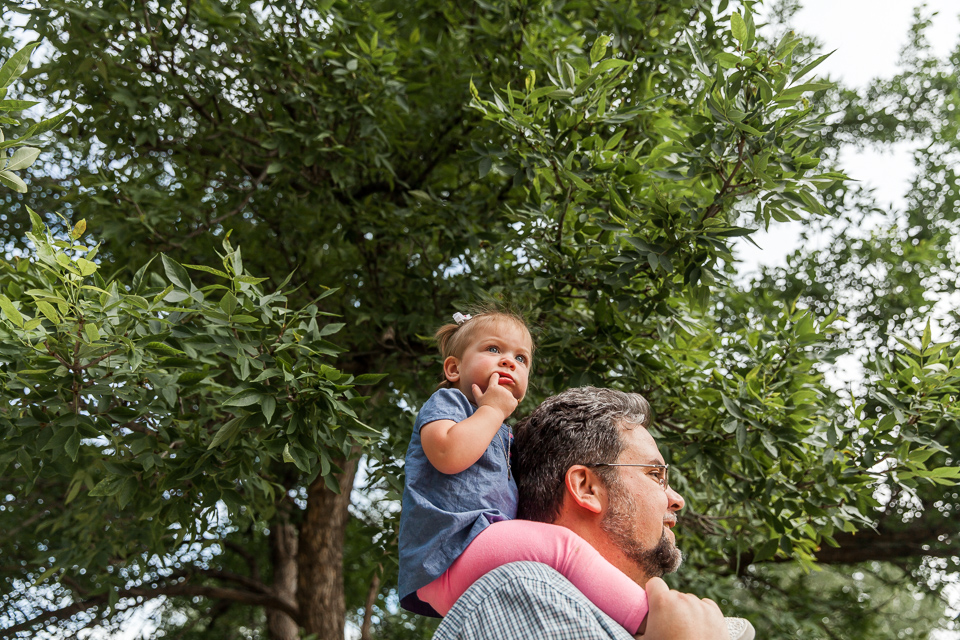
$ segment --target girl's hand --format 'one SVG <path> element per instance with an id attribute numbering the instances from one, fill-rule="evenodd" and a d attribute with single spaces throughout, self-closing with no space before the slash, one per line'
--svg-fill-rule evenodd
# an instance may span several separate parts
<path id="1" fill-rule="evenodd" d="M 500 410 L 503 414 L 503 419 L 506 420 L 516 409 L 519 403 L 518 399 L 514 397 L 513 393 L 508 386 L 502 386 L 498 383 L 500 378 L 499 373 L 495 372 L 491 374 L 485 393 L 481 391 L 479 385 L 473 383 L 472 388 L 473 394 L 478 406 L 488 406 Z"/>

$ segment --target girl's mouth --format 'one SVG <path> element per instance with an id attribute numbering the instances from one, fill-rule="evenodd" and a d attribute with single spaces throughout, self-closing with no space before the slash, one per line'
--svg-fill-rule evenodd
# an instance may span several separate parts
<path id="1" fill-rule="evenodd" d="M 499 375 L 499 384 L 514 384 L 515 382 L 513 378 L 509 374 L 501 373 Z"/>

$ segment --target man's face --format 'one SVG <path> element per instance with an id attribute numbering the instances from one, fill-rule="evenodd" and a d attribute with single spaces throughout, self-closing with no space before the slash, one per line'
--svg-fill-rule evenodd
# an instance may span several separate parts
<path id="1" fill-rule="evenodd" d="M 676 523 L 676 514 L 684 505 L 683 498 L 669 487 L 665 492 L 657 480 L 657 469 L 645 467 L 612 467 L 615 479 L 608 488 L 608 506 L 600 526 L 619 550 L 632 561 L 648 577 L 658 577 L 676 570 L 682 561 L 682 555 L 676 544 L 672 529 Z M 625 446 L 616 463 L 663 464 L 663 459 L 654 440 L 645 428 L 637 426 L 620 432 Z"/>

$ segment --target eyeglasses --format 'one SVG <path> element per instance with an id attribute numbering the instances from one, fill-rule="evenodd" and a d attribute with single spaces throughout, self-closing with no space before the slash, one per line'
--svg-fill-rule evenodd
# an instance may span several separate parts
<path id="1" fill-rule="evenodd" d="M 655 468 L 662 470 L 657 476 L 657 481 L 663 490 L 665 491 L 669 488 L 668 477 L 668 473 L 669 465 L 663 464 L 644 464 L 622 463 L 592 463 L 584 465 L 589 467 L 610 466 L 642 467 Z"/>

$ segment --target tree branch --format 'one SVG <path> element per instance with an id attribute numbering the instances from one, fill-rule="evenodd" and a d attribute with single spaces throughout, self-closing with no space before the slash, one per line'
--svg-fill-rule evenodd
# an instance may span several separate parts
<path id="1" fill-rule="evenodd" d="M 288 602 L 272 595 L 262 585 L 256 584 L 257 588 L 264 589 L 263 593 L 227 588 L 185 583 L 163 585 L 153 588 L 134 588 L 117 591 L 118 598 L 142 598 L 143 602 L 163 596 L 172 597 L 201 597 L 213 600 L 263 607 L 282 611 L 299 623 L 299 610 L 296 604 Z M 31 619 L 3 630 L 3 637 L 13 637 L 20 632 L 34 629 L 52 619 L 65 619 L 84 611 L 107 602 L 107 594 L 98 594 L 64 607 L 44 612 Z M 197 572 L 242 583 L 252 583 L 252 580 L 225 572 Z"/>

